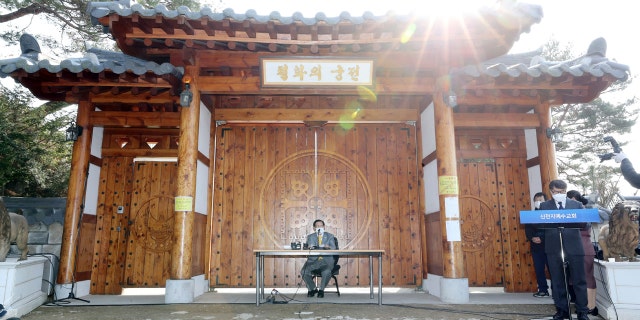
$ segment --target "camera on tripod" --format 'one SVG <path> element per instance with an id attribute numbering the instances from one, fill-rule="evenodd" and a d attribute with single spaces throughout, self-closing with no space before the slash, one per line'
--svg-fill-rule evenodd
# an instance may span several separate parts
<path id="1" fill-rule="evenodd" d="M 612 159 L 616 153 L 618 153 L 622 152 L 622 149 L 614 138 L 610 136 L 608 136 L 603 138 L 604 143 L 610 143 L 613 149 L 613 153 L 602 154 L 597 156 L 600 158 L 600 162 L 601 162 Z"/>

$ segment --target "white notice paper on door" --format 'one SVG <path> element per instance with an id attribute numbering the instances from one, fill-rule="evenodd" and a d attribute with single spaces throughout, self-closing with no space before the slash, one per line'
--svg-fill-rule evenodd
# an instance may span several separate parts
<path id="1" fill-rule="evenodd" d="M 459 213 L 459 198 L 457 197 L 446 197 L 444 198 L 445 210 L 445 215 L 447 219 L 452 219 L 450 218 L 459 219 L 460 214 Z"/>
<path id="2" fill-rule="evenodd" d="M 460 222 L 459 220 L 455 220 L 453 221 L 446 221 L 446 229 L 447 241 L 461 241 Z"/>

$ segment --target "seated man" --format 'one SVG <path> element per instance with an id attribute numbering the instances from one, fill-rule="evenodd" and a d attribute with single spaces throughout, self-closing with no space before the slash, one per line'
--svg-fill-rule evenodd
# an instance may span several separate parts
<path id="1" fill-rule="evenodd" d="M 317 298 L 324 298 L 324 289 L 331 278 L 331 275 L 334 264 L 334 260 L 333 256 L 329 255 L 327 256 L 309 256 L 302 269 L 301 272 L 302 277 L 308 289 L 308 297 L 313 297 L 317 292 Z M 336 249 L 334 235 L 324 231 L 324 222 L 321 220 L 315 220 L 313 224 L 314 229 L 314 233 L 307 236 L 306 245 L 311 249 Z M 313 280 L 313 272 L 317 272 L 321 274 L 321 281 L 320 286 L 316 288 L 315 283 Z"/>

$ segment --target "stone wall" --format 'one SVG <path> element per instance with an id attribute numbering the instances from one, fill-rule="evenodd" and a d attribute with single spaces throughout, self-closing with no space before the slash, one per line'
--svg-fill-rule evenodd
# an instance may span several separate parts
<path id="1" fill-rule="evenodd" d="M 59 258 L 60 254 L 66 204 L 66 198 L 22 198 L 2 197 L 9 212 L 22 213 L 27 219 L 29 226 L 29 234 L 28 241 L 29 255 L 40 254 L 53 254 Z M 8 256 L 19 255 L 19 251 L 15 245 L 12 245 Z"/>

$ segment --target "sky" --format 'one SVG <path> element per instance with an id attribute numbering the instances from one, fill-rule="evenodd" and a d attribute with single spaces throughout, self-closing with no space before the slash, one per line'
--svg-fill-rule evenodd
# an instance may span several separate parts
<path id="1" fill-rule="evenodd" d="M 544 16 L 539 24 L 534 24 L 529 33 L 523 33 L 510 52 L 515 53 L 537 50 L 552 38 L 559 41 L 561 45 L 571 45 L 576 56 L 585 53 L 591 41 L 599 37 L 604 37 L 607 42 L 607 58 L 629 66 L 633 77 L 638 78 L 640 67 L 640 43 L 634 33 L 640 31 L 640 19 L 635 8 L 634 1 L 626 0 L 519 0 L 522 2 L 542 5 Z M 420 0 L 279 0 L 223 0 L 221 8 L 232 8 L 237 13 L 244 13 L 250 9 L 256 10 L 258 14 L 267 15 L 274 11 L 278 11 L 283 15 L 289 15 L 299 11 L 306 17 L 313 17 L 318 12 L 322 12 L 331 17 L 338 16 L 343 10 L 354 16 L 362 15 L 366 10 L 378 15 L 383 15 L 389 11 L 393 11 L 397 13 L 422 12 L 438 13 L 450 10 L 457 12 L 464 9 L 475 10 L 481 4 L 494 4 L 494 0 L 454 0 L 442 1 Z M 640 120 L 631 133 L 621 136 L 614 136 L 617 140 L 630 142 L 623 150 L 640 171 Z M 636 79 L 622 96 L 611 97 L 612 101 L 629 98 L 640 93 L 640 79 Z M 3 48 L 0 53 L 0 59 L 15 57 L 20 50 Z M 42 29 L 36 24 L 24 30 L 33 34 L 41 33 Z M 216 0 L 201 0 L 202 4 Z M 6 78 L 0 80 L 4 84 L 9 83 Z M 630 193 L 636 190 L 629 187 Z"/>

